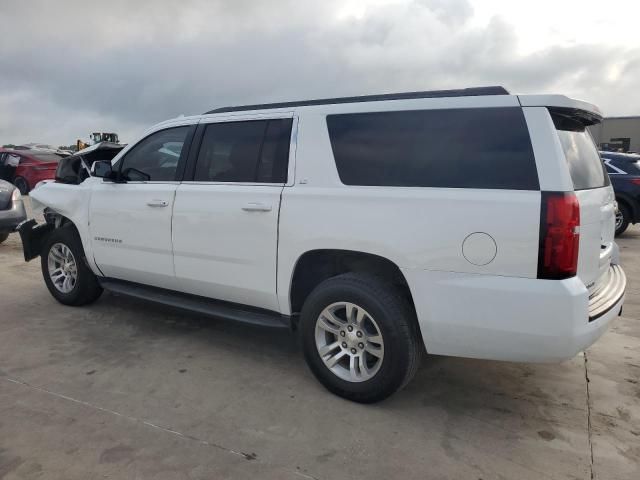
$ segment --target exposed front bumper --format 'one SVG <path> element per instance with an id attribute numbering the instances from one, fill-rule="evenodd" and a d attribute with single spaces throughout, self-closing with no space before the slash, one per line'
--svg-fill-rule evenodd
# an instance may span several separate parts
<path id="1" fill-rule="evenodd" d="M 0 233 L 14 232 L 18 225 L 26 219 L 26 213 L 23 201 L 20 199 L 18 200 L 14 200 L 10 209 L 4 210 L 0 210 Z"/>
<path id="2" fill-rule="evenodd" d="M 20 235 L 22 242 L 25 261 L 29 261 L 40 255 L 45 240 L 48 235 L 54 228 L 53 224 L 46 223 L 38 225 L 34 219 L 22 222 L 17 229 Z"/>
<path id="3" fill-rule="evenodd" d="M 497 360 L 532 362 L 548 362 L 561 361 L 572 357 L 592 344 L 605 332 L 612 319 L 619 315 L 624 301 L 624 286 L 620 289 L 620 275 L 625 278 L 620 266 L 614 266 L 615 275 L 610 275 L 612 286 L 610 290 L 616 294 L 607 295 L 606 309 L 600 309 L 597 317 L 591 316 L 589 294 L 582 281 L 576 277 L 564 280 L 544 280 L 446 272 L 437 272 L 412 269 L 402 269 L 411 289 L 425 346 L 428 352 L 434 354 Z"/>

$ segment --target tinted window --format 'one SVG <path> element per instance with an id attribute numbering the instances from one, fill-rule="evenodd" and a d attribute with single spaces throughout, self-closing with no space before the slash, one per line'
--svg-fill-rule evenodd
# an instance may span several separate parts
<path id="1" fill-rule="evenodd" d="M 350 185 L 374 185 L 432 187 L 511 189 L 530 190 L 539 188 L 536 166 L 525 120 L 521 108 L 486 108 L 390 112 L 331 115 L 327 117 L 329 133 L 339 175 L 343 183 Z"/>
<path id="2" fill-rule="evenodd" d="M 175 180 L 177 166 L 188 131 L 190 127 L 184 126 L 155 132 L 138 143 L 126 154 L 120 163 L 120 171 L 125 178 L 131 180 L 170 181 Z"/>
<path id="3" fill-rule="evenodd" d="M 207 126 L 203 138 L 196 166 L 195 181 L 263 183 L 282 183 L 286 181 L 291 127 L 292 119 L 234 122 L 216 123 Z"/>
<path id="4" fill-rule="evenodd" d="M 258 169 L 257 182 L 266 183 L 285 183 L 287 179 L 287 174 L 290 142 L 292 123 L 292 119 L 283 119 L 279 120 L 270 120 L 266 132 L 261 154 L 261 158 Z"/>
<path id="5" fill-rule="evenodd" d="M 569 116 L 552 114 L 552 116 L 565 156 L 575 190 L 582 190 L 603 187 L 610 184 L 609 179 L 597 148 L 590 134 L 582 124 Z"/>

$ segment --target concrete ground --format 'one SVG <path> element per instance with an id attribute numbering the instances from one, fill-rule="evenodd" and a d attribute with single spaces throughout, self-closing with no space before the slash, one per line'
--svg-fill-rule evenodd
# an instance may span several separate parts
<path id="1" fill-rule="evenodd" d="M 312 377 L 293 338 L 287 334 L 186 315 L 153 305 L 107 294 L 90 307 L 72 308 L 55 303 L 43 284 L 38 260 L 24 264 L 17 234 L 0 246 L 0 479 L 219 479 L 223 478 L 298 479 L 530 479 L 640 479 L 640 228 L 633 228 L 619 240 L 629 284 L 624 316 L 616 320 L 608 333 L 584 354 L 558 365 L 527 365 L 449 358 L 429 358 L 409 387 L 383 403 L 367 406 L 347 402 L 326 392 Z"/>

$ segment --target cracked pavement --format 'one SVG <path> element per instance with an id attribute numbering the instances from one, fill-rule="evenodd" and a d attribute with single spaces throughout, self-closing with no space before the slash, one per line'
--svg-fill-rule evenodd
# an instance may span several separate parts
<path id="1" fill-rule="evenodd" d="M 629 282 L 624 316 L 615 320 L 609 332 L 585 353 L 561 364 L 529 365 L 438 357 L 428 358 L 410 386 L 384 403 L 366 406 L 349 403 L 324 391 L 307 370 L 294 336 L 191 315 L 107 293 L 91 307 L 73 308 L 57 304 L 45 289 L 37 260 L 25 265 L 17 234 L 0 246 L 0 479 L 62 478 L 67 479 L 210 479 L 227 478 L 296 479 L 389 478 L 418 479 L 586 479 L 619 480 L 640 478 L 640 281 L 640 227 L 634 227 L 618 241 Z"/>

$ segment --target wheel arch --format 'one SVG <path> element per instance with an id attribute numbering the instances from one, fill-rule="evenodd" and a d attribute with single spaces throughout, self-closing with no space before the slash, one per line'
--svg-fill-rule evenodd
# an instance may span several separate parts
<path id="1" fill-rule="evenodd" d="M 326 279 L 345 273 L 351 272 L 366 273 L 379 277 L 399 288 L 407 298 L 415 312 L 415 306 L 408 281 L 396 263 L 386 257 L 362 251 L 341 249 L 314 249 L 302 253 L 295 262 L 292 272 L 288 292 L 288 299 L 290 311 L 294 316 L 299 313 L 305 300 L 314 288 Z"/>

